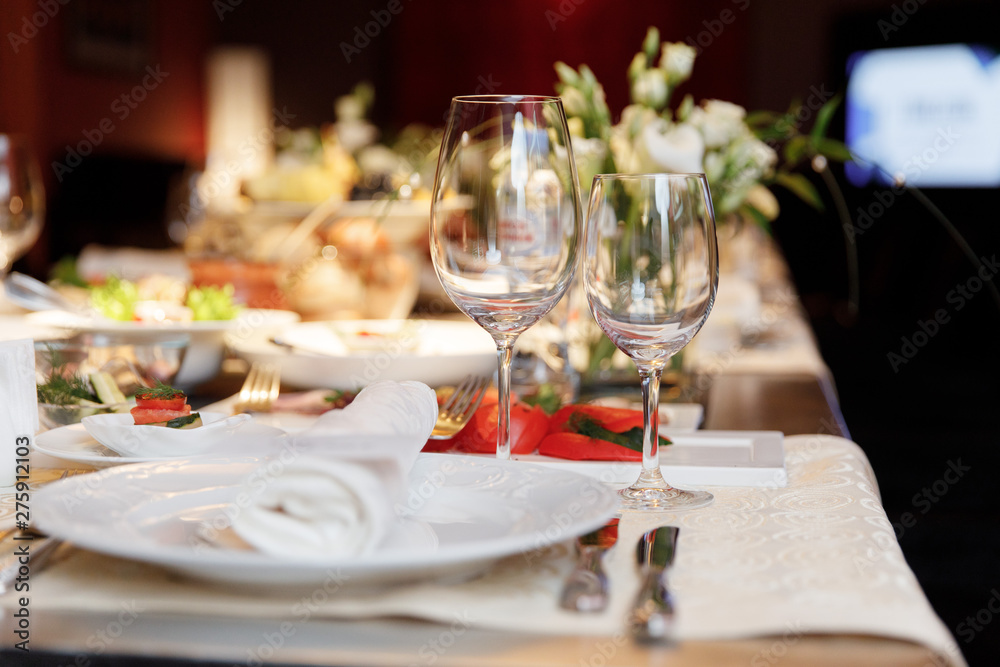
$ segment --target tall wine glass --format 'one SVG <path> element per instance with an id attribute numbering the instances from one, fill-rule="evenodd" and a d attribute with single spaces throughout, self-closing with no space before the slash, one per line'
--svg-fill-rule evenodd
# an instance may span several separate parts
<path id="1" fill-rule="evenodd" d="M 38 166 L 31 151 L 21 138 L 13 135 L 0 134 L 0 280 L 6 275 L 12 264 L 32 246 L 38 238 L 44 219 L 45 198 Z"/>
<path id="2" fill-rule="evenodd" d="M 563 107 L 558 97 L 530 96 L 471 96 L 452 99 L 440 152 L 432 197 L 430 247 L 434 268 L 445 291 L 458 308 L 490 333 L 497 345 L 499 404 L 497 458 L 506 459 L 510 457 L 510 366 L 513 346 L 518 336 L 549 312 L 565 293 L 574 273 L 582 220 L 578 181 Z"/>
<path id="3" fill-rule="evenodd" d="M 658 411 L 660 375 L 670 359 L 688 343 L 705 323 L 714 302 L 718 284 L 718 255 L 714 216 L 708 184 L 704 174 L 609 174 L 594 177 L 586 229 L 584 280 L 587 297 L 596 321 L 612 342 L 635 362 L 641 379 L 644 419 L 642 470 L 637 481 L 622 492 L 624 509 L 687 509 L 708 505 L 714 497 L 708 492 L 673 489 L 663 478 L 659 464 Z"/>

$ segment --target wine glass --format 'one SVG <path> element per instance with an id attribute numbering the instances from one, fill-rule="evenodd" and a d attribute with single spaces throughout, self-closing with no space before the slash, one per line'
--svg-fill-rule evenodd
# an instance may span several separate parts
<path id="1" fill-rule="evenodd" d="M 459 96 L 452 100 L 439 156 L 432 197 L 430 235 L 431 258 L 441 285 L 458 308 L 490 333 L 497 345 L 499 404 L 497 458 L 510 458 L 510 367 L 513 346 L 518 336 L 550 311 L 564 294 L 573 277 L 582 221 L 579 187 L 564 110 L 557 96 Z"/>
<path id="2" fill-rule="evenodd" d="M 0 280 L 6 275 L 14 262 L 36 242 L 43 223 L 45 201 L 43 188 L 37 163 L 24 141 L 17 136 L 0 133 Z"/>
<path id="3" fill-rule="evenodd" d="M 607 174 L 594 177 L 585 235 L 584 283 L 588 301 L 597 323 L 612 342 L 635 362 L 641 379 L 644 419 L 642 470 L 636 483 L 621 491 L 624 509 L 687 509 L 708 505 L 714 497 L 708 492 L 673 489 L 662 477 L 659 462 L 658 412 L 660 375 L 670 359 L 688 343 L 705 323 L 715 299 L 718 280 L 718 253 L 714 216 L 708 184 L 704 174 Z"/>

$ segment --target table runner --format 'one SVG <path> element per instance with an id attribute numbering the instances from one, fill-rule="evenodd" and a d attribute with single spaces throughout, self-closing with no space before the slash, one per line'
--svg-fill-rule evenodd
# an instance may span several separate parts
<path id="1" fill-rule="evenodd" d="M 397 615 L 526 633 L 614 635 L 620 633 L 638 582 L 633 560 L 635 541 L 644 530 L 667 523 L 681 526 L 677 560 L 670 580 L 678 600 L 678 638 L 716 640 L 778 635 L 788 642 L 809 634 L 862 634 L 905 639 L 927 647 L 929 664 L 965 664 L 953 638 L 933 611 L 903 557 L 880 502 L 874 475 L 861 448 L 852 442 L 828 435 L 791 436 L 785 440 L 789 484 L 783 488 L 713 487 L 716 501 L 707 508 L 682 513 L 626 514 L 621 523 L 618 545 L 606 557 L 613 592 L 609 610 L 600 614 L 575 614 L 557 609 L 556 600 L 561 580 L 572 564 L 571 546 L 565 542 L 502 560 L 480 579 L 450 584 L 429 582 L 366 592 L 343 588 L 335 573 L 316 588 L 257 593 L 191 581 L 152 566 L 76 551 L 32 580 L 32 609 L 116 612 L 128 603 L 145 612 L 269 618 L 294 622 L 311 618 L 366 617 Z M 0 598 L 0 607 L 13 608 L 17 601 L 10 595 Z"/>

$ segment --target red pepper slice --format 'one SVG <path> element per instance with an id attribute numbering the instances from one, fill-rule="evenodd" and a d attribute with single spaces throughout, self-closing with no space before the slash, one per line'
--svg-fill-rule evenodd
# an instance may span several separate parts
<path id="1" fill-rule="evenodd" d="M 557 411 L 550 419 L 550 432 L 558 432 L 563 431 L 574 432 L 575 430 L 570 422 L 570 418 L 575 414 L 585 415 L 602 427 L 616 433 L 623 433 L 635 428 L 643 429 L 643 411 L 623 408 L 615 408 L 593 405 L 581 404 L 566 406 Z"/>
<path id="2" fill-rule="evenodd" d="M 642 456 L 641 452 L 607 441 L 589 437 L 582 434 L 566 432 L 558 432 L 547 435 L 538 446 L 538 453 L 544 455 L 557 458 L 573 460 L 625 461 L 642 461 Z"/>
<path id="3" fill-rule="evenodd" d="M 498 427 L 497 423 L 499 404 L 480 406 L 470 421 L 451 441 L 456 450 L 473 453 L 494 453 L 496 449 Z M 522 403 L 513 403 L 511 407 L 511 454 L 528 454 L 534 452 L 539 443 L 548 431 L 548 417 L 539 406 L 532 407 Z"/>

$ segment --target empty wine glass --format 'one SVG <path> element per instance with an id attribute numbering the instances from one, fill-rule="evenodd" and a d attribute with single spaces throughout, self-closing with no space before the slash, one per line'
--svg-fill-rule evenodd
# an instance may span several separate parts
<path id="1" fill-rule="evenodd" d="M 23 140 L 13 135 L 0 134 L 0 279 L 6 275 L 14 261 L 23 255 L 36 242 L 43 223 L 45 200 L 41 177 L 34 156 Z"/>
<path id="2" fill-rule="evenodd" d="M 718 280 L 718 254 L 714 216 L 708 183 L 703 174 L 609 174 L 594 177 L 586 228 L 584 263 L 584 282 L 588 301 L 597 323 L 612 342 L 635 362 L 641 379 L 644 419 L 642 470 L 635 484 L 621 491 L 624 509 L 685 510 L 706 505 L 714 499 L 709 492 L 681 490 L 671 487 L 662 476 L 659 463 L 658 411 L 660 375 L 672 356 L 688 344 L 706 321 L 715 299 Z"/>
<path id="3" fill-rule="evenodd" d="M 510 454 L 510 366 L 513 345 L 519 335 L 551 310 L 567 290 L 574 271 L 582 218 L 577 177 L 564 110 L 560 98 L 539 96 L 474 96 L 453 98 L 442 143 L 432 195 L 430 247 L 434 268 L 444 289 L 456 306 L 491 334 L 497 346 L 499 407 L 497 457 L 506 460 Z"/>

